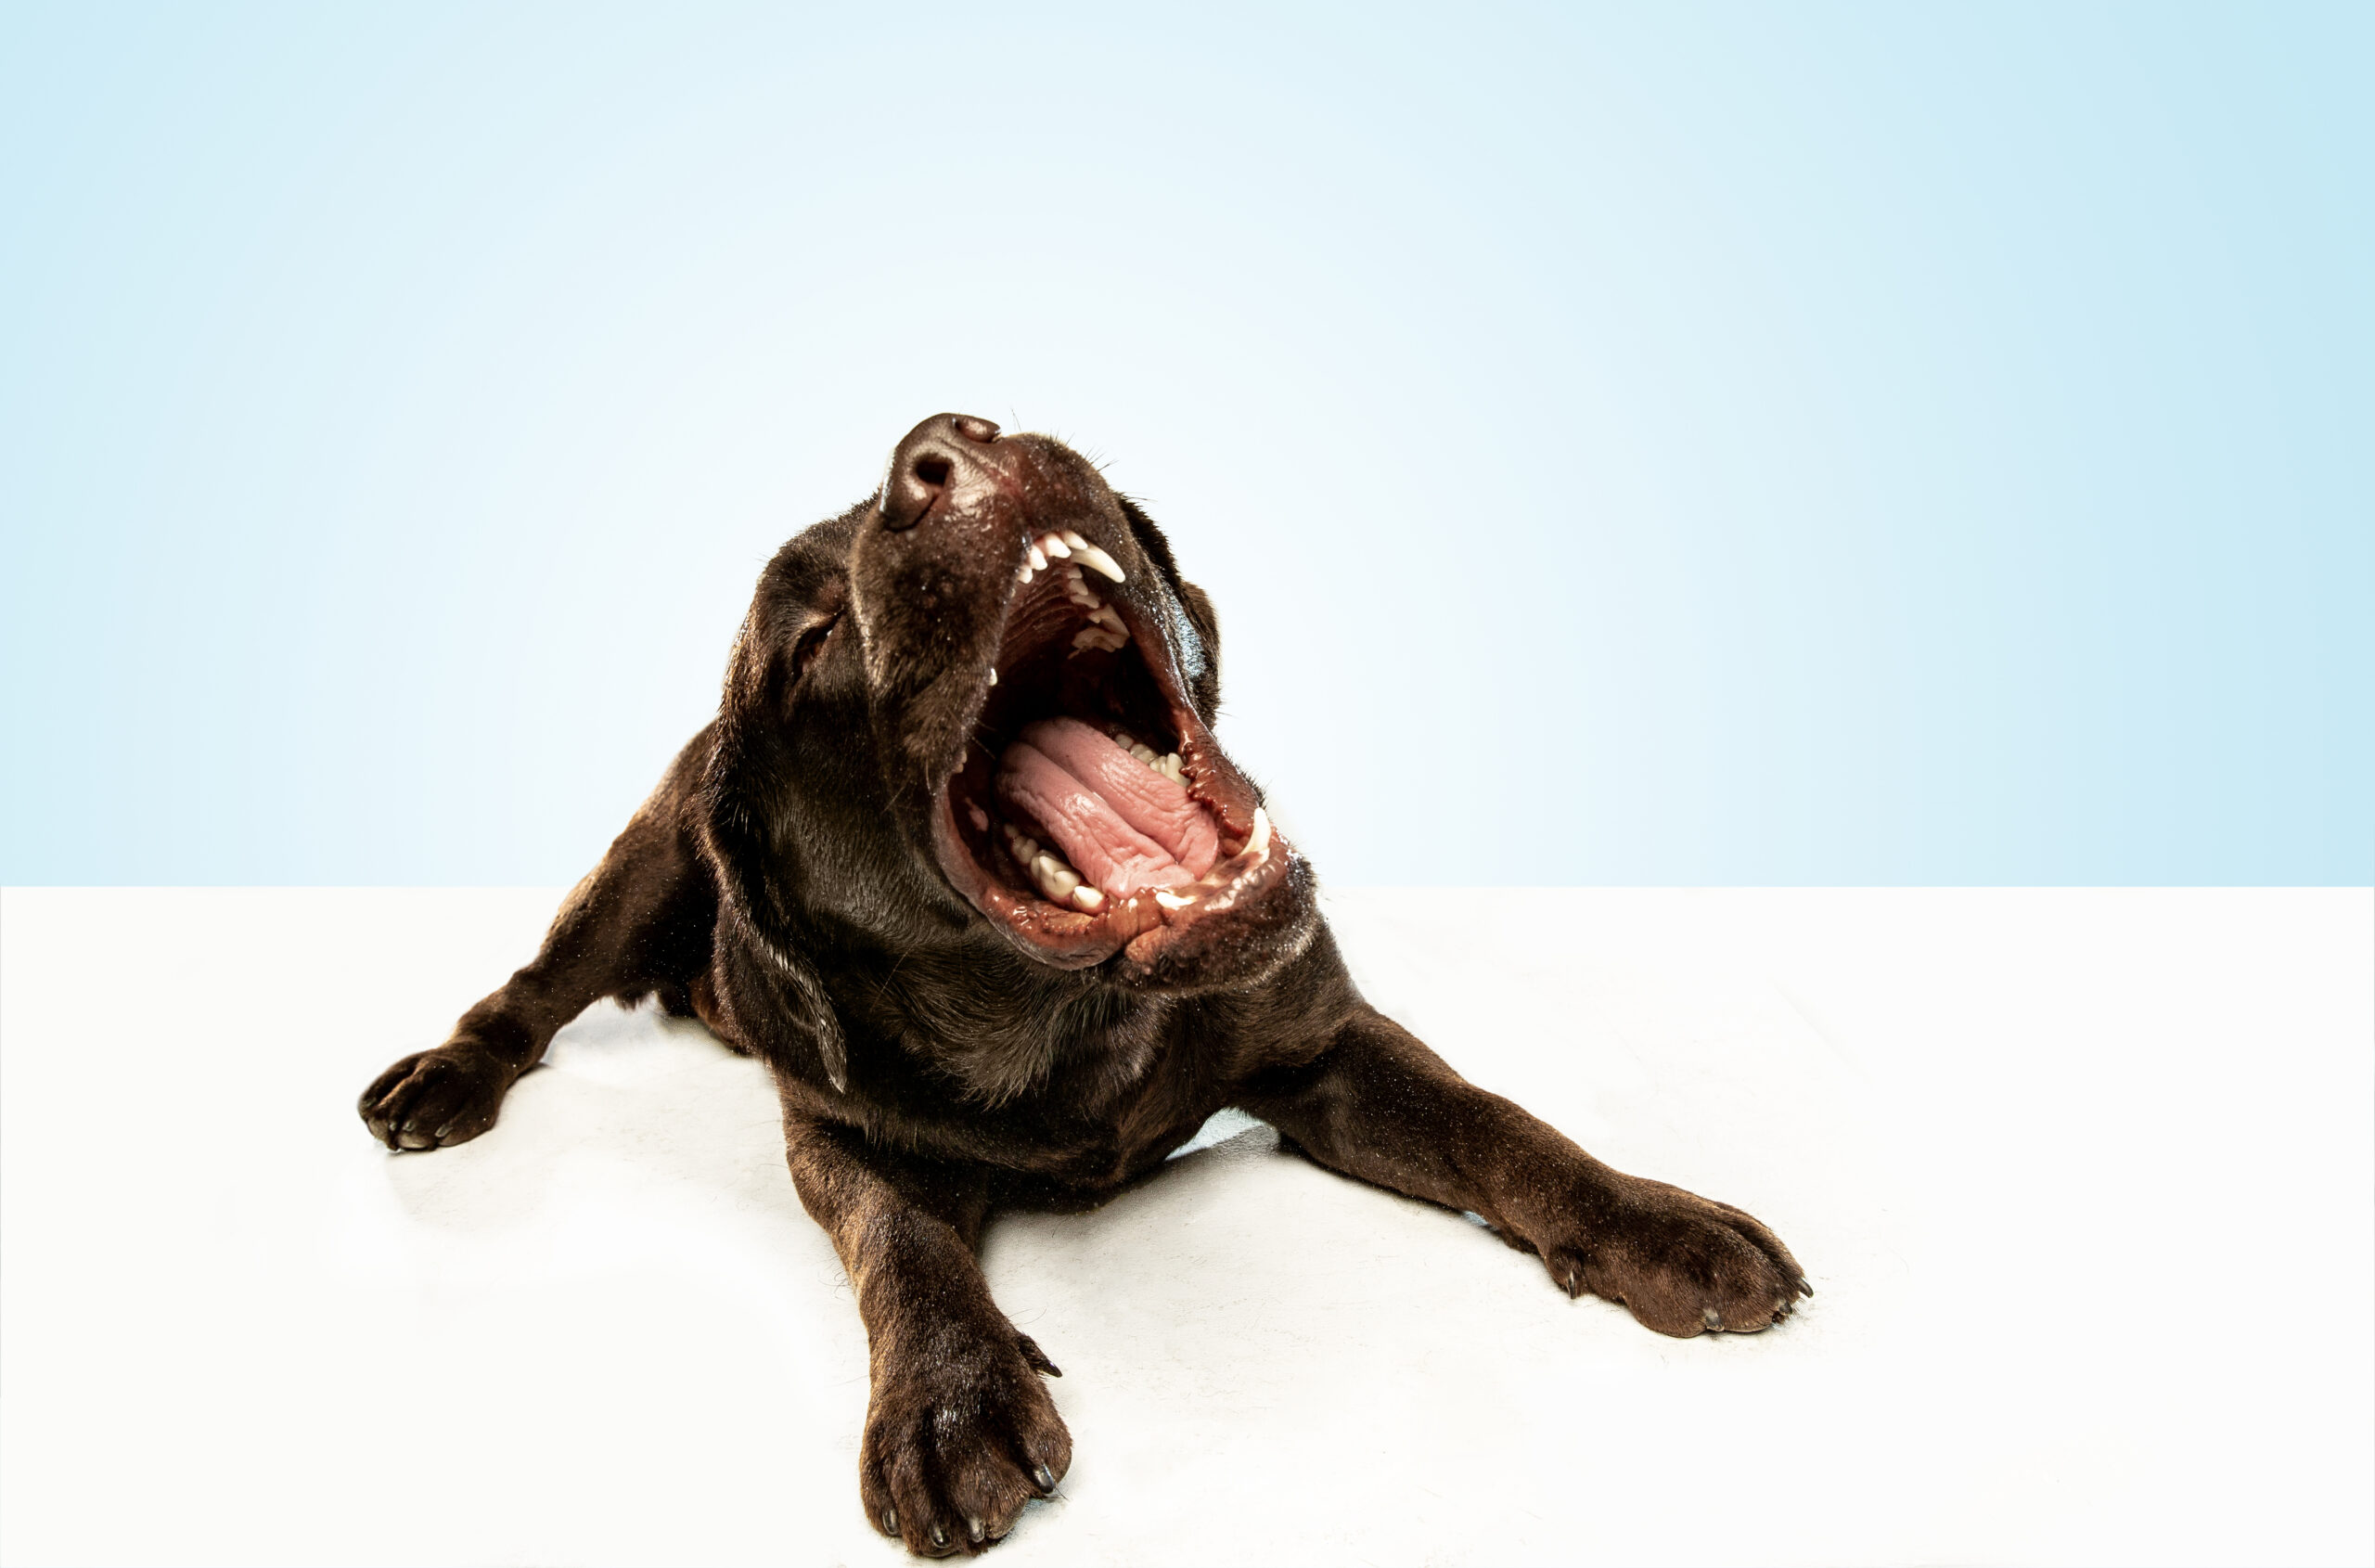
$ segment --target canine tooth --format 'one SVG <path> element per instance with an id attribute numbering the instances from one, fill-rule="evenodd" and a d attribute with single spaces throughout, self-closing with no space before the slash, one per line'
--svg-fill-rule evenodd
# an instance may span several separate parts
<path id="1" fill-rule="evenodd" d="M 1126 635 L 1126 629 L 1117 613 L 1107 605 L 1100 603 L 1088 618 L 1093 623 L 1105 625 L 1115 632 Z"/>
<path id="2" fill-rule="evenodd" d="M 988 684 L 991 688 L 996 686 L 998 682 L 997 672 L 994 666 L 989 672 Z"/>
<path id="3" fill-rule="evenodd" d="M 1095 913 L 1101 908 L 1105 901 L 1105 894 L 1098 889 L 1085 882 L 1072 891 L 1071 899 L 1076 906 L 1086 912 Z"/>
<path id="4" fill-rule="evenodd" d="M 1071 553 L 1070 546 L 1056 533 L 1048 533 L 1038 541 L 1039 547 L 1046 556 L 1057 559 L 1068 559 Z"/>
<path id="5" fill-rule="evenodd" d="M 1045 569 L 1047 565 L 1047 556 L 1034 544 L 1027 546 L 1029 562 L 1034 572 Z"/>
<path id="6" fill-rule="evenodd" d="M 1081 543 L 1073 544 L 1073 556 L 1091 569 L 1117 583 L 1125 581 L 1125 572 L 1108 554 L 1097 546 Z"/>
<path id="7" fill-rule="evenodd" d="M 1270 836 L 1270 824 L 1264 808 L 1257 806 L 1253 811 L 1252 828 L 1246 843 L 1243 853 L 1266 855 Z"/>
<path id="8" fill-rule="evenodd" d="M 1190 896 L 1173 893 L 1163 890 L 1156 890 L 1153 894 L 1155 901 L 1165 909 L 1174 910 L 1183 909 L 1196 901 Z"/>

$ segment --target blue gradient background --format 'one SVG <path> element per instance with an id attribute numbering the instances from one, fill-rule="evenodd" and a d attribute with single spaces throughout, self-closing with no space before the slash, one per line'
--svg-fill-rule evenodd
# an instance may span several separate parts
<path id="1" fill-rule="evenodd" d="M 1328 876 L 1349 882 L 2347 882 L 2375 881 L 2369 470 L 2375 6 L 2039 6 L 1005 9 L 98 7 L 9 7 L 0 40 L 0 467 L 7 756 L 0 877 L 14 882 L 563 882 L 583 872 L 706 713 L 755 571 L 779 538 L 867 492 L 891 443 L 924 413 L 955 407 L 1072 438 L 1150 506 L 1225 614 L 1230 743 Z"/>

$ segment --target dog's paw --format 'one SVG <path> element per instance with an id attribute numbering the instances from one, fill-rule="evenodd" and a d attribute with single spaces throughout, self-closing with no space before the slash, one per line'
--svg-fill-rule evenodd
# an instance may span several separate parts
<path id="1" fill-rule="evenodd" d="M 457 1144 L 481 1135 L 494 1124 L 501 1100 L 518 1074 L 481 1048 L 468 1044 L 453 1044 L 403 1058 L 380 1074 L 360 1097 L 357 1109 L 373 1136 L 392 1150 L 417 1150 Z"/>
<path id="2" fill-rule="evenodd" d="M 1662 1334 L 1689 1338 L 1709 1330 L 1752 1332 L 1779 1322 L 1812 1291 L 1795 1259 L 1770 1229 L 1743 1211 L 1660 1182 L 1627 1176 L 1581 1202 L 1571 1235 L 1535 1246 L 1554 1280 L 1572 1295 L 1590 1292 L 1626 1305 L 1640 1323 Z"/>
<path id="3" fill-rule="evenodd" d="M 900 1537 L 913 1553 L 934 1557 L 983 1550 L 1012 1531 L 1027 1500 L 1051 1495 L 1070 1465 L 1072 1438 L 1040 1377 L 1061 1374 L 1028 1337 L 1007 1330 L 1003 1338 L 985 1340 L 965 1333 L 963 1343 L 947 1343 L 961 1332 L 951 1328 L 916 1353 L 897 1356 L 876 1380 L 861 1451 L 861 1495 L 870 1522 L 882 1533 Z"/>

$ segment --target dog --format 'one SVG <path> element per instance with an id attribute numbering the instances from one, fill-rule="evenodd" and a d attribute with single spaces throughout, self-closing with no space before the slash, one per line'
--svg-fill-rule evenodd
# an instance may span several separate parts
<path id="1" fill-rule="evenodd" d="M 764 1060 L 779 1090 L 790 1169 L 802 1202 L 839 1251 L 869 1336 L 871 1385 L 858 1484 L 868 1522 L 921 1556 L 984 1550 L 1066 1474 L 1072 1440 L 1044 1382 L 1058 1367 L 993 1301 L 974 1255 L 987 1218 L 1003 1205 L 1090 1203 L 1154 1169 L 1220 1109 L 1235 1106 L 1277 1128 L 1283 1145 L 1341 1173 L 1477 1216 L 1541 1261 L 1557 1288 L 1622 1303 L 1647 1328 L 1674 1336 L 1766 1329 L 1812 1292 L 1787 1247 L 1746 1212 L 1609 1167 L 1510 1101 L 1471 1085 L 1359 996 L 1316 906 L 1315 875 L 1212 733 L 1221 695 L 1217 616 L 1149 516 L 1059 441 L 942 414 L 907 432 L 875 495 L 791 538 L 766 565 L 731 653 L 719 709 L 564 905 L 535 958 L 463 1015 L 444 1044 L 395 1061 L 360 1097 L 361 1117 L 391 1151 L 426 1150 L 479 1137 L 560 1027 L 602 996 L 699 1018 L 728 1047 Z"/>

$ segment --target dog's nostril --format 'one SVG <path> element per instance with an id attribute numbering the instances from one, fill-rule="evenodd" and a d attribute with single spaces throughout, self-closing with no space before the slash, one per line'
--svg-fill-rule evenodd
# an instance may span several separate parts
<path id="1" fill-rule="evenodd" d="M 969 482 L 991 471 L 981 466 L 995 456 L 988 449 L 999 434 L 996 425 L 967 415 L 943 414 L 927 418 L 909 431 L 892 454 L 878 508 L 883 528 L 895 533 L 914 527 L 956 491 L 961 469 Z"/>

